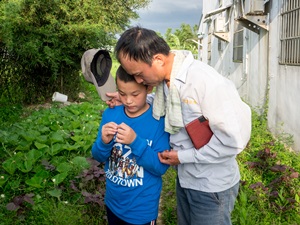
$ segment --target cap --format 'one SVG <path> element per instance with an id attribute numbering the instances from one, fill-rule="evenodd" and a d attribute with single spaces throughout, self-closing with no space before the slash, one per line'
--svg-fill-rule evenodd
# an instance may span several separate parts
<path id="1" fill-rule="evenodd" d="M 88 82 L 94 84 L 98 93 L 98 94 L 103 101 L 109 100 L 110 98 L 106 96 L 106 92 L 116 92 L 116 86 L 115 81 L 110 72 L 112 65 L 112 61 L 109 53 L 107 50 L 95 49 L 90 49 L 85 51 L 82 57 L 81 62 L 81 66 L 84 77 Z"/>

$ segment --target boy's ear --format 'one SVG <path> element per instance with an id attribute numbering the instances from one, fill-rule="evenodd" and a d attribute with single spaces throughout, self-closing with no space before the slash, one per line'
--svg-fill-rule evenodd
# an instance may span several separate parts
<path id="1" fill-rule="evenodd" d="M 154 87 L 152 86 L 147 86 L 147 92 L 148 94 L 152 92 Z"/>

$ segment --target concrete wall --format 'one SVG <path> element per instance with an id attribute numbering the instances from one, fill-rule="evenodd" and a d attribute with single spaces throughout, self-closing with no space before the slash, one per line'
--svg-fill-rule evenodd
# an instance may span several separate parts
<path id="1" fill-rule="evenodd" d="M 218 38 L 213 35 L 209 39 L 209 27 L 210 23 L 204 23 L 202 18 L 199 30 L 203 37 L 201 41 L 203 46 L 200 54 L 203 61 L 208 63 L 218 70 L 222 75 L 227 77 L 234 82 L 242 98 L 255 110 L 260 113 L 265 109 L 265 104 L 268 108 L 268 124 L 270 129 L 274 135 L 280 138 L 284 137 L 284 134 L 292 135 L 294 143 L 292 147 L 295 151 L 300 151 L 300 119 L 297 118 L 300 111 L 299 97 L 300 95 L 300 66 L 294 66 L 280 65 L 278 58 L 280 54 L 280 12 L 283 0 L 269 1 L 269 30 L 261 29 L 258 34 L 244 27 L 243 37 L 243 62 L 239 63 L 233 62 L 233 36 L 235 20 L 237 14 L 234 12 L 236 8 L 235 4 L 232 5 L 233 11 L 229 19 L 229 42 L 222 41 L 221 44 Z M 211 0 L 209 1 L 203 1 L 203 16 L 215 9 L 219 8 L 220 0 Z M 208 59 L 208 43 L 211 42 L 211 60 Z M 218 14 L 211 16 L 212 21 L 218 16 L 225 15 L 225 11 Z M 222 5 L 225 6 L 235 1 L 225 0 Z"/>
<path id="2" fill-rule="evenodd" d="M 280 12 L 283 0 L 272 1 L 272 7 L 270 15 L 270 37 L 269 56 L 269 82 L 270 86 L 269 95 L 269 100 L 268 123 L 270 128 L 274 134 L 279 136 L 285 133 L 293 136 L 294 145 L 292 146 L 295 151 L 300 151 L 300 121 L 299 117 L 300 111 L 300 103 L 299 99 L 300 95 L 300 66 L 296 66 L 280 65 L 278 62 L 278 58 L 280 54 Z"/>

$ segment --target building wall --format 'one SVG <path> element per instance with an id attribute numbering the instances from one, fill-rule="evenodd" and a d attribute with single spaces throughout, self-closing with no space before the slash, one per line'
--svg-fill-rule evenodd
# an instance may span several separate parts
<path id="1" fill-rule="evenodd" d="M 199 31 L 202 35 L 202 49 L 201 56 L 202 60 L 217 69 L 222 75 L 227 77 L 234 82 L 243 100 L 249 104 L 257 113 L 262 113 L 267 107 L 268 113 L 268 124 L 270 129 L 274 135 L 281 138 L 287 133 L 287 137 L 292 135 L 294 143 L 292 147 L 295 151 L 300 151 L 300 119 L 297 118 L 300 111 L 300 106 L 298 98 L 300 95 L 300 66 L 294 66 L 280 65 L 278 57 L 280 54 L 280 34 L 281 30 L 280 23 L 280 13 L 283 0 L 270 1 L 269 6 L 269 30 L 261 29 L 258 34 L 244 27 L 243 34 L 243 62 L 239 63 L 233 62 L 233 41 L 235 18 L 237 14 L 232 13 L 229 20 L 229 42 L 222 41 L 213 35 L 208 35 L 214 20 L 217 16 L 226 15 L 226 10 L 210 17 L 213 21 L 209 22 L 201 23 Z M 209 12 L 220 7 L 220 0 L 211 0 L 209 1 L 203 1 L 203 16 Z M 211 57 L 209 60 L 209 42 L 211 46 Z M 223 6 L 234 1 L 223 1 Z"/>
<path id="2" fill-rule="evenodd" d="M 278 62 L 278 58 L 280 54 L 280 34 L 281 30 L 280 19 L 281 21 L 280 13 L 283 0 L 273 1 L 272 7 L 270 15 L 270 42 L 269 53 L 270 57 L 269 64 L 269 81 L 270 85 L 269 96 L 268 122 L 269 126 L 273 133 L 281 137 L 283 133 L 287 134 L 288 136 L 292 135 L 294 143 L 293 148 L 295 150 L 300 151 L 300 118 L 299 120 L 300 108 L 299 100 L 300 92 L 300 66 L 296 66 L 280 65 Z"/>

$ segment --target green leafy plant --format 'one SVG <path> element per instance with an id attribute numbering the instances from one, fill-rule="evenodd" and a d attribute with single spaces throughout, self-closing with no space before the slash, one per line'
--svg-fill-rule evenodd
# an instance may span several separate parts
<path id="1" fill-rule="evenodd" d="M 70 202 L 75 201 L 79 204 L 87 204 L 88 192 L 82 189 L 78 196 L 70 186 L 70 181 L 78 178 L 82 172 L 91 168 L 95 169 L 90 157 L 90 153 L 91 147 L 96 137 L 102 111 L 106 106 L 99 100 L 93 103 L 85 102 L 64 107 L 60 105 L 53 104 L 51 108 L 43 110 L 35 111 L 28 117 L 21 121 L 6 127 L 1 127 L 0 136 L 1 143 L 0 148 L 1 156 L 0 163 L 0 190 L 5 193 L 5 197 L 1 203 L 7 206 L 10 211 L 16 212 L 16 216 L 22 215 L 23 218 L 30 217 L 32 206 L 44 201 L 38 200 L 35 196 L 39 196 L 43 199 L 48 199 L 55 198 L 58 202 L 62 202 L 66 201 Z M 103 204 L 103 188 L 93 194 L 101 196 L 97 199 L 98 205 Z M 82 177 L 81 186 L 86 178 Z M 98 174 L 101 175 L 101 169 L 99 168 Z M 98 182 L 104 183 L 102 178 Z"/>
<path id="2" fill-rule="evenodd" d="M 96 137 L 102 113 L 106 106 L 99 98 L 93 87 L 89 85 L 93 97 L 88 100 L 66 106 L 54 103 L 47 109 L 33 110 L 31 114 L 7 126 L 1 126 L 0 133 L 0 196 L 0 220 L 3 225 L 14 224 L 18 225 L 29 224 L 96 224 L 103 225 L 107 224 L 104 205 L 105 181 L 104 165 L 97 162 L 91 158 L 90 149 Z M 286 149 L 284 144 L 274 139 L 268 130 L 266 120 L 262 117 L 253 112 L 253 126 L 251 139 L 246 148 L 237 158 L 240 167 L 241 175 L 240 192 L 232 216 L 233 225 L 276 225 L 293 225 L 300 224 L 299 176 L 300 166 L 299 155 Z M 176 172 L 171 167 L 163 177 L 163 191 L 161 195 L 160 218 L 163 224 L 173 225 L 177 223 L 175 187 L 176 179 Z"/>

